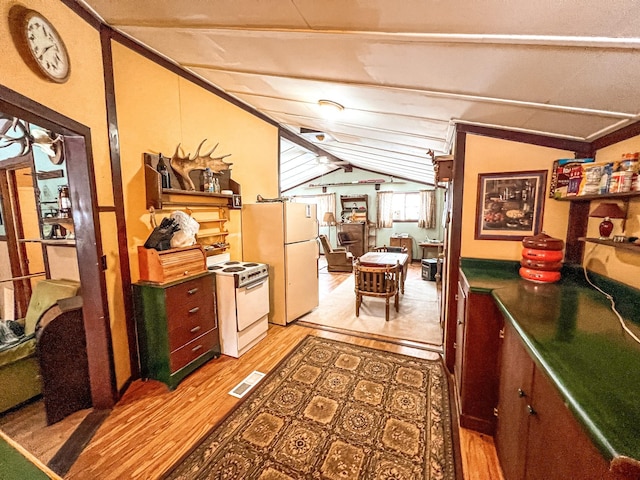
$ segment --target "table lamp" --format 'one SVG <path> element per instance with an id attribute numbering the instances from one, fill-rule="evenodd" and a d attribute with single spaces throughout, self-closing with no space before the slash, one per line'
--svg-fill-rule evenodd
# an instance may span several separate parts
<path id="1" fill-rule="evenodd" d="M 600 240 L 604 240 L 608 239 L 612 232 L 613 228 L 612 218 L 620 219 L 625 217 L 625 212 L 615 203 L 611 203 L 603 202 L 589 215 L 590 217 L 603 218 L 603 220 L 599 225 Z"/>
<path id="2" fill-rule="evenodd" d="M 336 221 L 335 216 L 333 212 L 325 212 L 323 218 L 323 222 L 329 226 L 329 244 L 331 244 L 330 231 L 331 233 L 331 226 L 336 224 Z"/>

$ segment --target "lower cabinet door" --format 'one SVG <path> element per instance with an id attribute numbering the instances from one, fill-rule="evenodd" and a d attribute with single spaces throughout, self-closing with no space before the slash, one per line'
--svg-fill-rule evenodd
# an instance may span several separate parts
<path id="1" fill-rule="evenodd" d="M 526 407 L 531 398 L 534 366 L 533 362 L 517 334 L 509 325 L 505 325 L 505 331 L 501 355 L 501 372 L 499 392 L 498 416 L 495 439 L 495 443 L 505 480 L 524 480 L 525 476 L 529 414 Z"/>
<path id="2" fill-rule="evenodd" d="M 539 368 L 535 370 L 534 377 L 534 399 L 532 407 L 534 412 L 530 417 L 525 478 L 529 480 L 562 480 L 567 479 L 602 480 L 609 479 L 608 464 L 601 455 L 567 407 L 556 388 Z"/>

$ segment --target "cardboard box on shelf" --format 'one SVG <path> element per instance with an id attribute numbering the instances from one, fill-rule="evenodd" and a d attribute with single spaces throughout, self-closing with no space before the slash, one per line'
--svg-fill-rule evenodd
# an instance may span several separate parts
<path id="1" fill-rule="evenodd" d="M 577 195 L 579 191 L 579 187 L 583 174 L 584 165 L 595 162 L 593 158 L 584 158 L 582 159 L 559 159 L 555 161 L 553 165 L 549 193 L 549 198 L 561 198 L 572 195 Z M 573 171 L 573 182 L 571 182 L 571 189 L 569 189 L 569 185 L 572 178 Z"/>

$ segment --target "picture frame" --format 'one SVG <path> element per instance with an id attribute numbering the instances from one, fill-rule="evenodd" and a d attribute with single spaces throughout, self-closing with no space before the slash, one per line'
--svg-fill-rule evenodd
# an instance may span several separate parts
<path id="1" fill-rule="evenodd" d="M 542 226 L 547 176 L 547 170 L 478 174 L 475 239 L 486 240 L 497 240 L 520 241 L 525 237 L 540 233 Z"/>

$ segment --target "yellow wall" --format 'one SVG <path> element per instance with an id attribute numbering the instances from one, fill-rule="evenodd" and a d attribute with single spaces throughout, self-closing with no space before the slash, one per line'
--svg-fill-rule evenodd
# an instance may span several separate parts
<path id="1" fill-rule="evenodd" d="M 585 250 L 585 264 L 590 269 L 636 288 L 640 288 L 640 255 L 634 252 L 596 244 L 587 243 Z M 602 149 L 596 152 L 596 162 L 619 161 L 624 153 L 640 151 L 640 136 L 638 136 Z M 629 209 L 624 234 L 628 236 L 640 236 L 640 200 L 634 199 L 629 202 Z M 598 237 L 598 225 L 602 219 L 594 218 L 589 221 L 587 237 Z M 612 235 L 623 234 L 621 220 L 613 220 L 614 228 Z M 593 201 L 591 207 L 591 212 L 599 202 Z M 619 206 L 623 205 L 623 201 L 618 201 Z"/>
<path id="2" fill-rule="evenodd" d="M 113 198 L 106 114 L 104 76 L 99 32 L 61 3 L 43 0 L 26 0 L 21 2 L 7 1 L 0 2 L 0 14 L 3 20 L 0 25 L 0 83 L 5 86 L 25 96 L 90 128 L 98 206 L 113 206 Z M 39 11 L 53 23 L 63 39 L 69 52 L 71 64 L 71 74 L 67 83 L 57 84 L 41 79 L 25 64 L 11 39 L 7 20 L 11 6 L 18 4 Z M 129 360 L 119 353 L 128 351 L 119 264 L 113 253 L 117 248 L 117 232 L 114 213 L 105 213 L 100 215 L 103 249 L 108 258 L 108 268 L 105 273 L 110 321 L 113 343 L 116 353 L 116 375 L 118 387 L 122 386 L 130 375 Z"/>
<path id="3" fill-rule="evenodd" d="M 462 223 L 461 257 L 486 258 L 504 260 L 521 260 L 522 245 L 520 241 L 484 240 L 475 240 L 476 208 L 478 184 L 478 175 L 482 173 L 497 173 L 540 170 L 548 170 L 543 218 L 543 231 L 550 236 L 564 240 L 566 236 L 569 207 L 569 202 L 561 202 L 547 198 L 552 165 L 555 159 L 575 157 L 572 152 L 474 135 L 467 135 L 465 155 L 464 191 Z"/>
<path id="4" fill-rule="evenodd" d="M 145 210 L 144 184 L 142 170 L 142 153 L 147 152 L 171 155 L 179 142 L 188 151 L 193 152 L 202 139 L 208 138 L 206 146 L 219 142 L 218 153 L 233 153 L 227 160 L 234 163 L 231 177 L 241 185 L 243 201 L 250 203 L 259 193 L 267 197 L 276 197 L 278 192 L 278 129 L 114 42 L 114 65 L 127 227 L 133 281 L 138 279 L 136 247 L 144 242 L 150 232 L 148 215 Z M 61 3 L 42 0 L 26 0 L 20 4 L 40 12 L 55 25 L 69 49 L 71 64 L 71 76 L 65 84 L 55 84 L 42 79 L 30 70 L 22 60 L 11 39 L 6 20 L 0 23 L 0 83 L 37 102 L 90 128 L 97 194 L 99 206 L 114 206 L 105 101 L 105 85 L 99 32 Z M 101 212 L 100 217 L 103 251 L 107 258 L 106 283 L 114 353 L 117 387 L 121 388 L 131 375 L 117 243 L 117 231 L 124 225 L 116 225 L 114 212 Z M 232 211 L 228 226 L 232 258 L 241 258 L 240 211 Z M 0 3 L 0 13 L 4 19 L 8 18 L 9 9 L 17 2 L 9 1 Z"/>
<path id="5" fill-rule="evenodd" d="M 138 280 L 137 247 L 143 244 L 151 231 L 145 197 L 143 162 L 143 153 L 160 153 L 170 157 L 180 143 L 185 153 L 194 153 L 200 142 L 206 138 L 205 151 L 218 143 L 216 154 L 233 154 L 224 160 L 233 163 L 231 178 L 241 185 L 243 201 L 250 203 L 259 192 L 266 196 L 278 196 L 278 129 L 196 85 L 167 70 L 117 42 L 112 42 L 116 99 L 120 140 L 124 196 L 132 281 Z M 226 239 L 231 245 L 230 253 L 232 258 L 241 259 L 241 220 L 239 211 L 231 211 L 226 227 L 231 234 Z M 157 222 L 172 212 L 173 208 L 156 213 Z"/>

